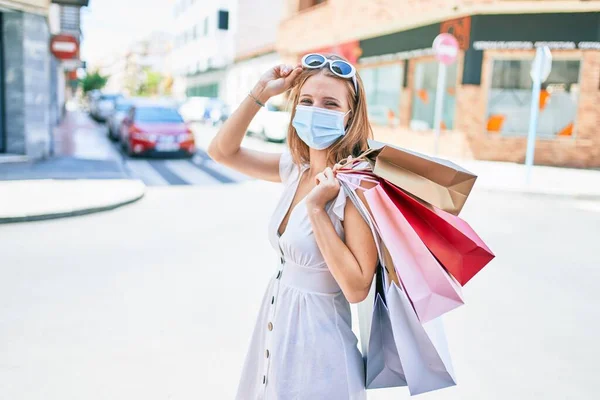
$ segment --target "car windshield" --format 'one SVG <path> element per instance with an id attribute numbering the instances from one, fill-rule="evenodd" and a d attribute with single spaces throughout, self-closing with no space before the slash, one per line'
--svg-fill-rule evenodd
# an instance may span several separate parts
<path id="1" fill-rule="evenodd" d="M 106 100 L 113 101 L 120 97 L 119 95 L 102 95 L 100 98 L 100 100 Z"/>
<path id="2" fill-rule="evenodd" d="M 118 103 L 116 106 L 116 110 L 119 111 L 124 112 L 128 112 L 129 110 L 132 106 L 132 104 L 128 103 Z"/>
<path id="3" fill-rule="evenodd" d="M 135 120 L 139 122 L 156 122 L 177 123 L 184 122 L 181 116 L 176 110 L 172 108 L 160 107 L 144 107 L 140 108 L 137 108 L 135 112 Z"/>

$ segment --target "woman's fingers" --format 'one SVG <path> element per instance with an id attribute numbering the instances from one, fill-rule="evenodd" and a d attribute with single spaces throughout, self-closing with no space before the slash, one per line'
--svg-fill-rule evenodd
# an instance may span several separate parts
<path id="1" fill-rule="evenodd" d="M 296 67 L 292 69 L 290 66 L 290 72 L 287 74 L 285 79 L 287 88 L 291 87 L 295 82 L 295 81 L 298 77 L 302 71 L 302 67 Z"/>
<path id="2" fill-rule="evenodd" d="M 323 174 L 324 174 L 326 178 L 331 180 L 334 179 L 334 174 L 332 169 L 328 167 L 324 170 Z"/>
<path id="3" fill-rule="evenodd" d="M 326 181 L 327 179 L 324 173 L 323 172 L 316 175 L 316 181 L 317 185 L 322 183 Z"/>
<path id="4" fill-rule="evenodd" d="M 339 163 L 334 166 L 333 170 L 334 172 L 341 168 L 351 163 L 352 159 L 352 156 L 350 156 L 345 159 L 341 160 Z"/>

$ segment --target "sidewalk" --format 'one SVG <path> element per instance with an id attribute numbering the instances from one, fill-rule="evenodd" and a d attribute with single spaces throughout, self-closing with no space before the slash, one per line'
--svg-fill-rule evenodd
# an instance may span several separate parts
<path id="1" fill-rule="evenodd" d="M 78 111 L 68 112 L 62 123 L 54 130 L 54 157 L 45 160 L 35 161 L 13 156 L 0 157 L 0 223 L 30 221 L 79 215 L 111 209 L 134 202 L 142 198 L 145 192 L 145 187 L 141 181 L 130 178 L 123 166 L 120 155 L 106 138 L 105 127 L 92 121 L 85 113 Z"/>
<path id="2" fill-rule="evenodd" d="M 9 223 L 43 220 L 82 215 L 114 209 L 134 202 L 141 199 L 145 193 L 145 186 L 141 181 L 125 179 L 95 180 L 75 179 L 77 180 L 25 180 L 0 182 L 0 224 Z"/>
<path id="3" fill-rule="evenodd" d="M 531 167 L 530 183 L 527 182 L 527 167 L 521 164 L 502 162 L 471 160 L 452 160 L 463 167 L 476 174 L 478 178 L 475 184 L 475 189 L 498 192 L 511 192 L 532 195 L 541 195 L 567 197 L 582 199 L 600 200 L 600 171 L 596 170 L 579 169 L 539 166 Z"/>

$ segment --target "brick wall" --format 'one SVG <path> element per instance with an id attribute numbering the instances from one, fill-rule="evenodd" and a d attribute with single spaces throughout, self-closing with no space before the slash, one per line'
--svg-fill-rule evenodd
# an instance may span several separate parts
<path id="1" fill-rule="evenodd" d="M 446 157 L 467 158 L 524 163 L 527 141 L 526 137 L 509 137 L 486 133 L 486 121 L 488 90 L 490 83 L 492 59 L 496 52 L 485 52 L 483 65 L 481 85 L 457 85 L 456 96 L 455 130 L 441 133 L 439 145 L 439 155 Z M 577 117 L 573 137 L 557 137 L 553 139 L 540 139 L 536 141 L 535 164 L 588 168 L 600 166 L 600 51 L 571 51 L 572 56 L 581 57 L 580 88 Z M 409 61 L 408 87 L 401 89 L 401 103 L 400 112 L 401 124 L 400 128 L 374 127 L 375 139 L 409 148 L 426 153 L 432 153 L 434 148 L 434 135 L 432 131 L 415 132 L 408 129 L 411 116 L 415 64 L 428 58 L 420 58 Z M 524 52 L 533 57 L 533 52 L 513 51 L 504 51 L 503 56 L 523 56 Z M 458 77 L 462 75 L 462 60 L 459 60 Z"/>
<path id="2" fill-rule="evenodd" d="M 583 52 L 571 52 L 571 54 L 581 56 L 582 64 L 580 76 L 580 93 L 577 116 L 573 137 L 557 137 L 553 139 L 536 139 L 535 164 L 565 166 L 586 168 L 593 167 L 600 167 L 600 96 L 600 51 L 585 51 Z M 485 52 L 483 65 L 481 86 L 463 85 L 457 88 L 456 130 L 465 135 L 469 153 L 478 159 L 520 162 L 524 162 L 527 142 L 526 137 L 506 137 L 487 133 L 485 124 L 486 106 L 491 74 L 493 52 Z M 533 52 L 514 51 L 510 52 L 504 51 L 504 55 L 521 55 L 526 52 L 533 57 Z"/>
<path id="3" fill-rule="evenodd" d="M 288 0 L 288 13 L 292 13 L 291 17 L 281 23 L 277 44 L 277 48 L 282 54 L 291 53 L 302 53 L 311 49 L 325 47 L 367 37 L 372 37 L 431 23 L 460 14 L 455 9 L 455 5 L 461 1 L 435 0 L 332 0 L 294 15 L 294 10 L 298 9 L 298 0 Z M 309 27 L 319 27 L 313 30 Z M 484 0 L 475 0 L 479 2 Z"/>

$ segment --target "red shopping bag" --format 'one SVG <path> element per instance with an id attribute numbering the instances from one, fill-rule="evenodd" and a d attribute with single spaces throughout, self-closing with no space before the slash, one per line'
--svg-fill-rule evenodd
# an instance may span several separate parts
<path id="1" fill-rule="evenodd" d="M 432 206 L 420 202 L 389 182 L 382 179 L 381 185 L 385 192 L 404 216 L 426 246 L 438 260 L 459 283 L 463 286 L 495 257 L 493 253 L 483 241 L 474 231 L 467 222 L 456 216 Z"/>

